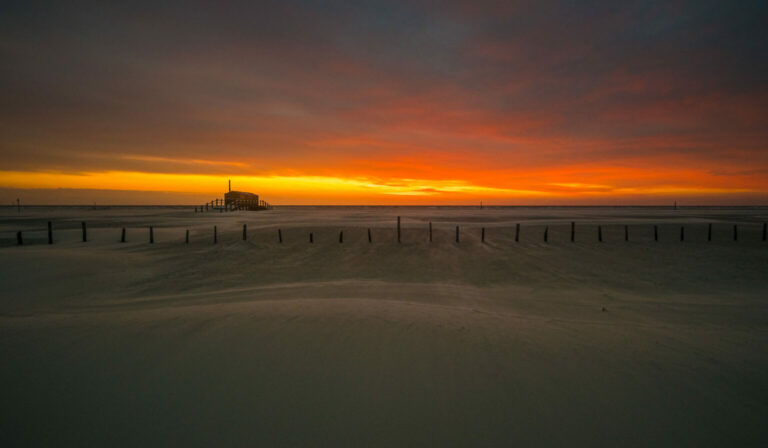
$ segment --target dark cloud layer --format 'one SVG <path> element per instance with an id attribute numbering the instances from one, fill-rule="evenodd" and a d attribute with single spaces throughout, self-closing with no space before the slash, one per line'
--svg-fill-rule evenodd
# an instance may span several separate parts
<path id="1" fill-rule="evenodd" d="M 768 169 L 768 9 L 764 1 L 697 1 L 413 2 L 368 1 L 356 2 L 129 2 L 109 5 L 104 2 L 4 2 L 0 10 L 0 149 L 4 170 L 54 169 L 66 171 L 128 169 L 152 171 L 218 173 L 229 169 L 218 165 L 153 163 L 125 156 L 237 161 L 247 164 L 235 171 L 266 173 L 294 170 L 310 174 L 349 174 L 349 170 L 400 177 L 433 176 L 422 164 L 444 165 L 454 176 L 462 166 L 470 172 L 493 168 L 562 167 L 588 163 L 617 164 L 645 169 L 672 161 L 706 172 Z"/>

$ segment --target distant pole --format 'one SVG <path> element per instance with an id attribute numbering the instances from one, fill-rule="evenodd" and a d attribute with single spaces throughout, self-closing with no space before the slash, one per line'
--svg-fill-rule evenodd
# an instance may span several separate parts
<path id="1" fill-rule="evenodd" d="M 431 243 L 433 239 L 432 238 L 432 233 L 433 235 L 432 228 L 432 223 L 430 220 L 429 225 L 429 242 Z"/>
<path id="2" fill-rule="evenodd" d="M 738 226 L 735 224 L 734 223 L 733 230 L 733 237 L 734 241 L 737 241 L 738 239 Z"/>
<path id="3" fill-rule="evenodd" d="M 153 244 L 154 242 L 153 226 L 149 226 L 149 240 L 150 244 Z"/>
<path id="4" fill-rule="evenodd" d="M 549 242 L 548 241 L 548 226 L 546 226 L 545 229 L 543 238 L 545 243 Z"/>
<path id="5" fill-rule="evenodd" d="M 281 243 L 282 245 L 283 239 L 282 241 L 282 236 L 281 229 L 278 229 L 278 237 L 279 243 Z"/>
<path id="6" fill-rule="evenodd" d="M 17 235 L 17 245 L 23 245 L 22 231 L 18 231 L 16 237 Z"/>
<path id="7" fill-rule="evenodd" d="M 518 222 L 516 225 L 515 242 L 519 242 L 520 230 L 520 225 Z"/>
<path id="8" fill-rule="evenodd" d="M 343 243 L 343 231 L 340 231 L 339 238 L 339 243 Z"/>
<path id="9" fill-rule="evenodd" d="M 768 228 L 768 224 L 764 222 L 763 224 L 762 231 L 762 241 L 766 241 Z"/>
<path id="10" fill-rule="evenodd" d="M 123 226 L 121 234 L 121 238 L 120 242 L 123 243 L 127 242 L 126 241 L 126 228 L 124 227 Z"/>
<path id="11" fill-rule="evenodd" d="M 313 234 L 311 231 L 309 234 L 309 242 L 312 243 L 313 243 Z"/>
<path id="12" fill-rule="evenodd" d="M 243 240 L 247 240 L 247 224 L 243 224 Z"/>
<path id="13" fill-rule="evenodd" d="M 457 224 L 456 229 L 456 243 L 458 243 L 460 242 L 459 227 Z"/>
<path id="14" fill-rule="evenodd" d="M 712 223 L 709 223 L 708 228 L 708 237 L 707 241 L 711 241 L 712 239 Z"/>
<path id="15" fill-rule="evenodd" d="M 214 226 L 214 241 L 213 241 L 215 245 L 217 242 L 217 226 Z"/>
<path id="16" fill-rule="evenodd" d="M 189 244 L 189 229 L 186 229 L 185 236 L 185 244 Z"/>
<path id="17" fill-rule="evenodd" d="M 684 226 L 681 226 L 680 239 L 680 241 L 684 241 Z"/>
<path id="18" fill-rule="evenodd" d="M 654 241 L 658 242 L 658 226 L 656 225 L 654 225 Z"/>
<path id="19" fill-rule="evenodd" d="M 372 239 L 371 230 L 369 227 L 367 230 L 368 238 L 368 242 L 371 243 L 372 243 Z"/>
<path id="20" fill-rule="evenodd" d="M 399 215 L 397 218 L 397 240 L 399 244 L 401 241 L 401 219 Z"/>
<path id="21" fill-rule="evenodd" d="M 571 242 L 574 242 L 575 240 L 575 222 L 571 222 Z"/>
<path id="22" fill-rule="evenodd" d="M 87 236 L 86 223 L 84 222 L 81 223 L 82 229 L 82 240 L 83 242 L 87 242 Z"/>
<path id="23" fill-rule="evenodd" d="M 629 242 L 629 236 L 628 225 L 625 225 L 625 241 Z"/>
<path id="24" fill-rule="evenodd" d="M 20 213 L 20 200 L 18 197 L 16 201 L 17 203 L 17 212 Z"/>
<path id="25" fill-rule="evenodd" d="M 485 243 L 485 230 L 484 226 L 481 230 L 481 242 L 484 243 Z"/>
<path id="26" fill-rule="evenodd" d="M 602 242 L 602 229 L 600 225 L 598 225 L 598 242 Z"/>
<path id="27" fill-rule="evenodd" d="M 49 220 L 47 224 L 48 230 L 48 243 L 49 245 L 53 244 L 52 226 L 52 222 L 50 221 Z"/>

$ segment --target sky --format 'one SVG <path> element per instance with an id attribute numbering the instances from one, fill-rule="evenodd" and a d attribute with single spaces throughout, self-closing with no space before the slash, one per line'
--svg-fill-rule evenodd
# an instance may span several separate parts
<path id="1" fill-rule="evenodd" d="M 198 204 L 222 196 L 232 178 L 233 189 L 256 192 L 272 204 L 375 204 L 608 205 L 672 204 L 768 205 L 768 5 L 763 1 L 440 1 L 295 1 L 225 2 L 3 2 L 0 6 L 0 205 L 20 200 L 28 204 Z"/>

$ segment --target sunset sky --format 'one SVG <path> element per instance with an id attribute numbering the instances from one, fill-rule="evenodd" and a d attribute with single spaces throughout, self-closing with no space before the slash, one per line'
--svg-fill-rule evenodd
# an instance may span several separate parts
<path id="1" fill-rule="evenodd" d="M 473 2 L 402 1 L 148 2 L 3 2 L 0 8 L 0 205 L 16 201 L 43 204 L 198 204 L 222 195 L 230 178 L 235 189 L 253 191 L 272 204 L 513 204 L 733 204 L 768 204 L 768 3 L 761 1 L 612 1 Z"/>

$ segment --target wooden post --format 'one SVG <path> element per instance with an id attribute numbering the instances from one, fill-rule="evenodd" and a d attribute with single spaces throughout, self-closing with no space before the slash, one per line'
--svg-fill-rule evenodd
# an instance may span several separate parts
<path id="1" fill-rule="evenodd" d="M 340 231 L 339 238 L 339 243 L 343 243 L 343 231 Z"/>
<path id="2" fill-rule="evenodd" d="M 87 236 L 86 223 L 84 222 L 81 223 L 82 229 L 82 240 L 83 242 L 87 242 Z"/>
<path id="3" fill-rule="evenodd" d="M 49 220 L 47 224 L 48 230 L 48 243 L 49 245 L 53 244 L 52 227 L 52 222 L 50 221 Z"/>
<path id="4" fill-rule="evenodd" d="M 215 245 L 217 242 L 217 226 L 214 226 L 214 241 L 213 241 Z"/>
<path id="5" fill-rule="evenodd" d="M 309 234 L 309 242 L 312 243 L 313 243 L 313 234 L 311 231 Z"/>
<path id="6" fill-rule="evenodd" d="M 629 236 L 628 225 L 625 225 L 625 241 L 628 242 L 629 240 Z"/>
<path id="7" fill-rule="evenodd" d="M 658 226 L 656 225 L 654 225 L 654 241 L 658 242 Z"/>
<path id="8" fill-rule="evenodd" d="M 574 242 L 575 240 L 575 222 L 571 222 L 571 242 Z"/>
<path id="9" fill-rule="evenodd" d="M 680 239 L 680 241 L 684 241 L 684 226 L 681 226 Z"/>
<path id="10" fill-rule="evenodd" d="M 762 241 L 766 241 L 768 226 L 768 224 L 764 222 L 763 224 L 762 231 Z"/>
<path id="11" fill-rule="evenodd" d="M 737 224 L 734 224 L 733 229 L 733 237 L 734 241 L 737 241 L 738 239 L 738 229 Z"/>
<path id="12" fill-rule="evenodd" d="M 544 242 L 547 243 L 548 241 L 548 226 L 545 227 L 544 236 Z"/>
<path id="13" fill-rule="evenodd" d="M 186 229 L 185 236 L 185 244 L 188 244 L 189 242 L 189 229 Z"/>
<path id="14" fill-rule="evenodd" d="M 22 232 L 20 231 L 18 231 L 16 237 L 17 235 L 17 245 L 23 245 L 23 241 Z"/>
<path id="15" fill-rule="evenodd" d="M 518 222 L 516 225 L 515 242 L 519 242 L 520 229 L 520 225 Z"/>
<path id="16" fill-rule="evenodd" d="M 401 241 L 401 219 L 399 215 L 397 218 L 397 240 L 399 244 Z"/>
<path id="17" fill-rule="evenodd" d="M 282 244 L 283 240 L 282 241 L 282 236 L 281 229 L 278 229 L 278 239 L 280 244 Z"/>
<path id="18" fill-rule="evenodd" d="M 372 243 L 372 237 L 371 230 L 369 227 L 367 230 L 368 238 L 368 242 L 371 243 Z"/>
<path id="19" fill-rule="evenodd" d="M 459 227 L 457 224 L 456 229 L 456 243 L 458 243 L 460 242 Z"/>
<path id="20" fill-rule="evenodd" d="M 602 229 L 600 225 L 598 225 L 598 242 L 602 242 Z"/>
<path id="21" fill-rule="evenodd" d="M 485 230 L 484 226 L 481 230 L 481 242 L 484 243 L 485 243 Z"/>
<path id="22" fill-rule="evenodd" d="M 244 241 L 247 240 L 247 224 L 243 224 L 243 239 Z"/>
<path id="23" fill-rule="evenodd" d="M 121 237 L 121 243 L 125 243 L 126 241 L 126 228 L 124 227 L 122 228 Z"/>
<path id="24" fill-rule="evenodd" d="M 152 244 L 154 243 L 153 228 L 152 226 L 149 226 L 149 240 L 150 244 Z"/>
<path id="25" fill-rule="evenodd" d="M 709 223 L 708 228 L 708 237 L 707 241 L 711 241 L 712 239 L 712 223 Z"/>

